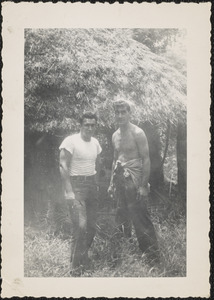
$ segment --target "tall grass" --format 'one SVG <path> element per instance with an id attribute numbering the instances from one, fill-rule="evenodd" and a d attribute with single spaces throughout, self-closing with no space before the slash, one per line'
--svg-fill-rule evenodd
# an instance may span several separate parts
<path id="1" fill-rule="evenodd" d="M 182 277 L 186 275 L 186 224 L 185 215 L 174 209 L 168 209 L 152 208 L 151 215 L 156 231 L 159 243 L 161 258 L 161 262 L 155 265 L 151 265 L 147 260 L 147 257 L 139 251 L 137 240 L 134 231 L 131 239 L 119 238 L 115 229 L 114 216 L 107 214 L 100 214 L 97 223 L 97 232 L 89 254 L 91 262 L 90 269 L 81 274 L 82 277 Z M 69 234 L 65 235 L 61 229 L 56 235 L 48 224 L 41 226 L 36 229 L 29 226 L 25 226 L 25 277 L 66 277 L 70 276 L 70 245 Z"/>

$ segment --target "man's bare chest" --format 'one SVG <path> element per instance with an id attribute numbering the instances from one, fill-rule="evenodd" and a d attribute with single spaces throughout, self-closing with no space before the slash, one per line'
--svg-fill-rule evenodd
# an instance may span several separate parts
<path id="1" fill-rule="evenodd" d="M 114 143 L 115 149 L 119 152 L 127 153 L 128 152 L 136 151 L 137 149 L 137 145 L 135 140 L 133 136 L 130 134 L 131 135 L 126 135 L 124 136 L 118 135 L 115 139 Z"/>

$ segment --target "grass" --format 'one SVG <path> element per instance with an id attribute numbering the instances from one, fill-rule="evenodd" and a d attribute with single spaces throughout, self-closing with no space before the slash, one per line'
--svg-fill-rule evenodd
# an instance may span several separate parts
<path id="1" fill-rule="evenodd" d="M 113 215 L 100 214 L 97 223 L 97 233 L 90 251 L 89 255 L 91 259 L 91 268 L 83 273 L 81 277 L 181 277 L 186 276 L 186 225 L 185 216 L 175 208 L 166 210 L 154 207 L 151 210 L 151 217 L 157 233 L 161 255 L 161 263 L 153 266 L 148 263 L 145 255 L 143 255 L 139 249 L 134 231 L 131 239 L 122 238 L 119 240 L 115 234 L 114 217 Z M 70 244 L 69 235 L 62 230 L 55 234 L 50 225 L 44 224 L 37 227 L 25 226 L 25 277 L 70 277 Z"/>

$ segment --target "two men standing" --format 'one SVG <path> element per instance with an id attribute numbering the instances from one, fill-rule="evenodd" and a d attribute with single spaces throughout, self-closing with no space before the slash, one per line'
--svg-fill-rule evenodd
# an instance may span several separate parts
<path id="1" fill-rule="evenodd" d="M 131 237 L 131 226 L 134 225 L 135 230 L 140 249 L 151 259 L 157 259 L 158 245 L 153 225 L 151 221 L 146 207 L 146 203 L 148 198 L 148 181 L 150 173 L 150 162 L 148 145 L 146 137 L 143 130 L 130 122 L 130 106 L 128 102 L 122 100 L 114 102 L 115 116 L 119 129 L 113 134 L 112 141 L 114 149 L 114 156 L 110 186 L 108 190 L 109 194 L 114 193 L 117 203 L 117 208 L 116 221 L 118 225 L 118 229 L 127 237 Z M 71 239 L 72 243 L 71 260 L 72 274 L 80 274 L 82 269 L 88 264 L 88 251 L 95 235 L 96 215 L 97 199 L 96 194 L 97 188 L 95 180 L 95 176 L 96 172 L 95 168 L 101 149 L 98 141 L 92 137 L 94 133 L 97 120 L 96 115 L 89 113 L 82 116 L 80 133 L 67 137 L 62 143 L 60 147 L 60 170 L 65 192 L 65 197 L 70 211 L 73 230 Z"/>

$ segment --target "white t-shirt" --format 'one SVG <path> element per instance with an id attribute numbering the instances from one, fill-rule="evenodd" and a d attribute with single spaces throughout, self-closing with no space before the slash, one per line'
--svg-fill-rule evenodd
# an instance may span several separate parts
<path id="1" fill-rule="evenodd" d="M 88 142 L 84 141 L 81 137 L 80 133 L 66 137 L 58 149 L 62 150 L 60 149 L 65 149 L 71 153 L 72 154 L 72 158 L 71 163 L 69 168 L 69 172 L 70 176 L 90 176 L 96 174 L 95 165 L 97 155 L 101 153 L 102 149 L 97 139 L 92 137 L 90 141 Z"/>

